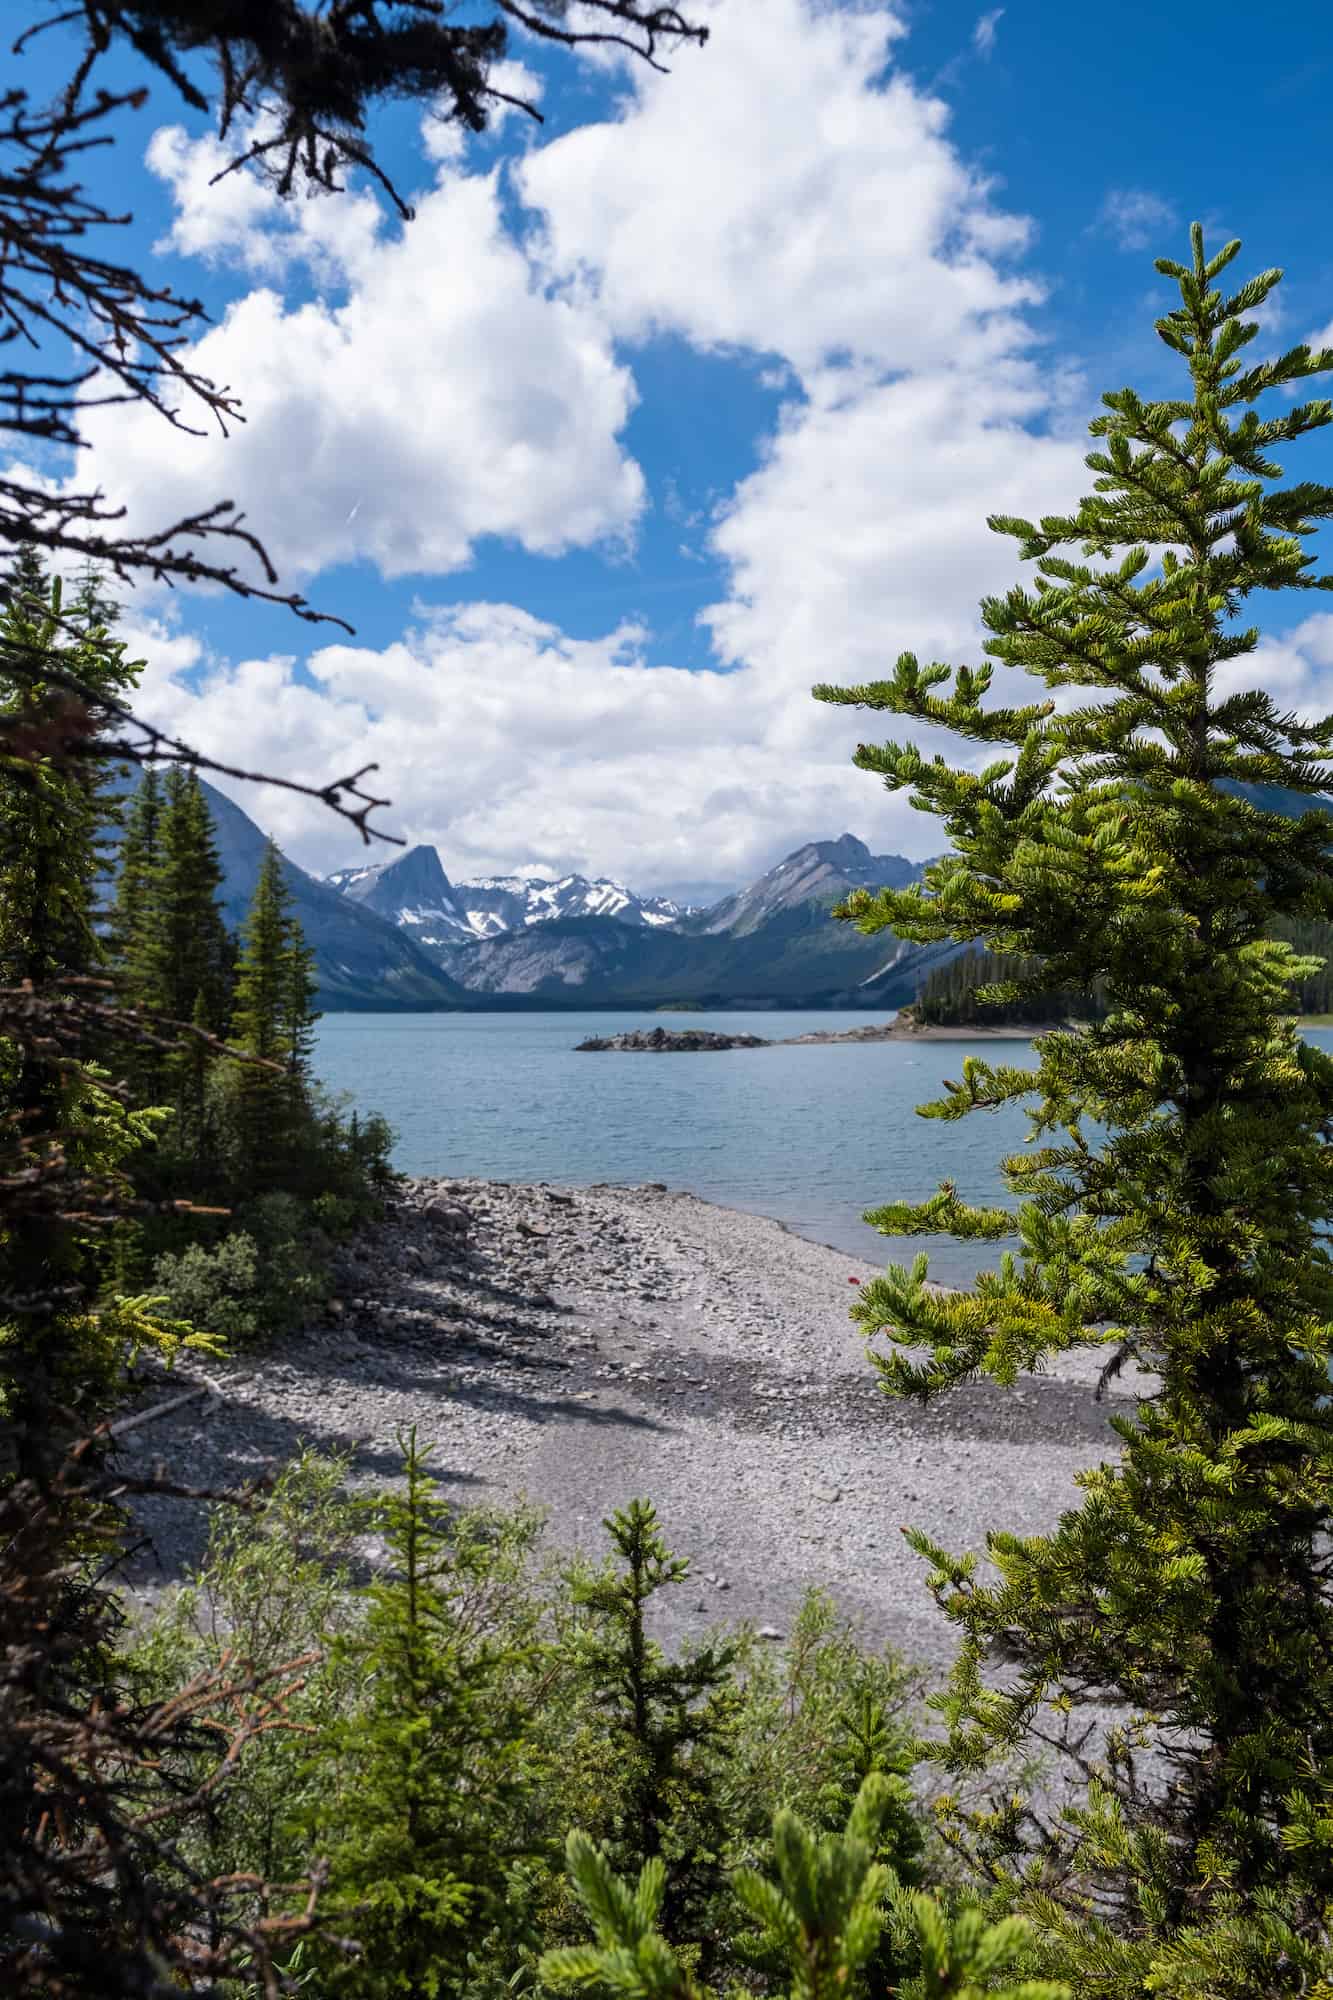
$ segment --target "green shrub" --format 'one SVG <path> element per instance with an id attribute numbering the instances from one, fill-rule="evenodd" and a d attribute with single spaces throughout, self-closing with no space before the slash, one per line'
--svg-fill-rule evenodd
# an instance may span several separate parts
<path id="1" fill-rule="evenodd" d="M 330 1280 L 319 1254 L 323 1239 L 307 1227 L 301 1205 L 288 1195 L 264 1195 L 244 1211 L 245 1226 L 212 1245 L 192 1244 L 179 1253 L 161 1253 L 152 1265 L 152 1289 L 167 1298 L 172 1315 L 239 1346 L 301 1326 L 329 1296 Z"/>
<path id="2" fill-rule="evenodd" d="M 153 1288 L 165 1296 L 173 1314 L 231 1342 L 245 1344 L 255 1339 L 265 1327 L 257 1245 L 247 1233 L 237 1232 L 210 1248 L 195 1243 L 179 1254 L 164 1253 L 154 1261 Z"/>

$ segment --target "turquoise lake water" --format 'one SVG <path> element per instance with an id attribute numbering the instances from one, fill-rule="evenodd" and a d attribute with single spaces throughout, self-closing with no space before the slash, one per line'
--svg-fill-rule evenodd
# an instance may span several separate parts
<path id="1" fill-rule="evenodd" d="M 383 1112 L 399 1135 L 394 1161 L 404 1172 L 578 1184 L 659 1181 L 726 1205 L 774 1217 L 801 1235 L 876 1261 L 907 1261 L 919 1248 L 929 1249 L 932 1274 L 945 1282 L 964 1282 L 988 1257 L 987 1249 L 938 1239 L 888 1240 L 861 1221 L 863 1210 L 890 1200 L 920 1200 L 949 1178 L 967 1201 L 1005 1201 L 996 1161 L 1023 1144 L 1028 1124 L 1021 1110 L 976 1114 L 956 1123 L 921 1119 L 913 1107 L 939 1094 L 969 1052 L 993 1062 L 1028 1063 L 1031 1047 L 1019 1039 L 835 1045 L 661 1056 L 639 1053 L 578 1054 L 574 1046 L 586 1036 L 657 1024 L 781 1036 L 866 1025 L 865 1012 L 760 1012 L 646 1016 L 627 1013 L 329 1015 L 320 1024 L 316 1069 L 327 1085 L 363 1109 Z M 1309 1039 L 1333 1050 L 1333 1030 L 1310 1030 Z"/>

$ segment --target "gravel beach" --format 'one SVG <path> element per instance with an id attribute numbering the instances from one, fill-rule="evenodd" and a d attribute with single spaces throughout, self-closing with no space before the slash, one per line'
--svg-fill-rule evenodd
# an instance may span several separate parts
<path id="1" fill-rule="evenodd" d="M 1091 1370 L 1027 1379 L 1013 1392 L 977 1384 L 924 1411 L 884 1398 L 848 1312 L 852 1280 L 874 1276 L 874 1267 L 793 1235 L 777 1223 L 656 1186 L 564 1188 L 455 1180 L 407 1182 L 381 1225 L 338 1255 L 340 1298 L 324 1324 L 249 1355 L 143 1384 L 146 1406 L 193 1388 L 201 1393 L 121 1441 L 127 1470 L 162 1462 L 175 1478 L 203 1487 L 237 1483 L 277 1466 L 303 1443 L 351 1453 L 357 1479 L 391 1479 L 399 1468 L 394 1433 L 412 1423 L 433 1446 L 432 1471 L 461 1504 L 525 1496 L 549 1509 L 549 1532 L 557 1546 L 599 1547 L 602 1516 L 638 1493 L 654 1499 L 671 1547 L 692 1560 L 689 1584 L 668 1594 L 667 1641 L 724 1619 L 746 1619 L 780 1638 L 808 1585 L 827 1586 L 872 1642 L 888 1641 L 935 1671 L 953 1656 L 953 1635 L 926 1593 L 923 1566 L 904 1544 L 901 1527 L 916 1524 L 953 1548 L 981 1550 L 987 1528 L 1041 1532 L 1071 1503 L 1075 1471 L 1114 1452 L 1108 1422 L 1133 1385 L 1095 1403 Z M 200 1508 L 155 1500 L 141 1507 L 153 1546 L 138 1558 L 132 1581 L 147 1594 L 180 1576 L 200 1552 Z"/>

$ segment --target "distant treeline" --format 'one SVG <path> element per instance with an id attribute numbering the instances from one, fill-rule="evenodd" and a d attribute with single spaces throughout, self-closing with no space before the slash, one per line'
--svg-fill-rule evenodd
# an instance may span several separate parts
<path id="1" fill-rule="evenodd" d="M 1030 979 L 1040 970 L 1040 961 L 1032 957 L 998 954 L 976 947 L 932 971 L 919 989 L 912 1012 L 925 1025 L 1042 1025 L 1064 1020 L 1100 1018 L 1106 1011 L 1104 992 L 1099 982 L 1090 990 L 1075 988 L 1051 990 L 999 1005 L 983 1003 L 978 996 L 982 989 L 1016 979 Z M 1314 920 L 1281 924 L 1276 933 L 1304 956 L 1321 959 L 1320 969 L 1302 981 L 1296 990 L 1299 1013 L 1306 1016 L 1333 1012 L 1333 924 Z"/>

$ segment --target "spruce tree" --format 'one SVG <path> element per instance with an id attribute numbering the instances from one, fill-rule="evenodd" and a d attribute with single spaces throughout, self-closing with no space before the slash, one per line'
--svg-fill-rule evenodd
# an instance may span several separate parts
<path id="1" fill-rule="evenodd" d="M 248 1053 L 281 1066 L 290 1080 L 307 1078 L 315 1023 L 313 959 L 294 911 L 277 847 L 269 842 L 240 939 L 230 1038 Z"/>
<path id="2" fill-rule="evenodd" d="M 266 849 L 251 904 L 240 933 L 231 1038 L 249 1054 L 268 1062 L 285 1064 L 289 1052 L 286 1034 L 286 954 L 288 943 L 287 896 L 277 851 L 271 841 Z"/>
<path id="3" fill-rule="evenodd" d="M 120 963 L 124 985 L 130 993 L 143 992 L 150 974 L 144 957 L 152 931 L 153 889 L 160 851 L 161 820 L 164 802 L 162 780 L 155 765 L 145 767 L 125 813 L 110 931 L 113 951 Z"/>
<path id="4" fill-rule="evenodd" d="M 20 544 L 8 567 L 0 592 L 4 612 L 32 621 L 42 619 L 48 610 L 50 601 L 50 580 L 40 552 L 32 543 Z"/>
<path id="5" fill-rule="evenodd" d="M 37 555 L 25 550 L 7 578 L 4 610 L 0 617 L 0 720 L 21 732 L 18 752 L 0 758 L 0 984 L 44 983 L 91 973 L 105 960 L 97 928 L 100 892 L 107 873 L 106 830 L 117 818 L 110 759 L 97 754 L 97 732 L 106 718 L 94 711 L 69 722 L 69 743 L 53 738 L 50 755 L 35 754 L 21 734 L 27 720 L 35 733 L 51 734 L 47 705 L 59 685 L 39 677 L 40 662 L 49 659 L 53 673 L 68 670 L 85 686 L 116 700 L 135 685 L 143 663 L 127 661 L 124 643 L 111 639 L 105 618 L 73 633 L 63 614 L 61 584 L 46 578 Z"/>
<path id="6" fill-rule="evenodd" d="M 284 1036 L 286 1044 L 286 1065 L 293 1084 L 304 1085 L 311 1079 L 316 1025 L 320 1016 L 314 1004 L 318 989 L 314 949 L 307 944 L 301 925 L 294 911 L 289 910 L 285 917 L 282 976 Z"/>
<path id="7" fill-rule="evenodd" d="M 1106 1019 L 1036 1040 L 1036 1069 L 970 1060 L 924 1115 L 943 1118 L 1032 1099 L 1032 1147 L 1003 1161 L 1016 1210 L 968 1207 L 948 1182 L 923 1206 L 891 1205 L 871 1217 L 883 1230 L 1018 1244 L 964 1295 L 930 1289 L 924 1256 L 862 1288 L 856 1316 L 891 1345 L 878 1359 L 890 1392 L 929 1399 L 984 1372 L 1003 1384 L 1078 1346 L 1148 1370 L 1147 1386 L 1115 1425 L 1120 1455 L 1081 1477 L 1081 1498 L 1048 1536 L 990 1535 L 988 1571 L 913 1534 L 963 1646 L 942 1710 L 947 1766 L 971 1774 L 1034 1738 L 1064 1740 L 1082 1800 L 1050 1822 L 1003 1802 L 973 1824 L 982 1863 L 1041 1927 L 1049 1966 L 1085 1996 L 1197 1995 L 1222 2000 L 1329 1991 L 1333 1902 L 1333 1421 L 1328 1376 L 1333 1347 L 1333 1061 L 1295 1034 L 1291 988 L 1315 968 L 1273 937 L 1275 924 L 1333 917 L 1326 816 L 1282 817 L 1253 786 L 1316 794 L 1333 753 L 1333 720 L 1303 722 L 1244 679 L 1259 634 L 1241 616 L 1252 595 L 1329 588 L 1306 544 L 1333 512 L 1333 488 L 1285 484 L 1271 452 L 1333 422 L 1328 401 L 1254 409 L 1261 398 L 1333 369 L 1333 351 L 1302 347 L 1248 366 L 1243 355 L 1281 273 L 1269 270 L 1227 294 L 1218 283 L 1239 245 L 1208 258 L 1196 224 L 1188 263 L 1158 262 L 1180 296 L 1156 328 L 1189 377 L 1176 398 L 1110 392 L 1092 425 L 1094 490 L 1069 517 L 991 520 L 1037 567 L 1035 584 L 982 602 L 986 655 L 1052 691 L 988 705 L 992 667 L 925 665 L 903 653 L 891 680 L 817 695 L 944 726 L 995 755 L 983 768 L 956 768 L 904 741 L 860 749 L 856 762 L 943 820 L 954 850 L 914 889 L 853 896 L 846 909 L 863 927 L 921 940 L 960 938 L 1045 962 L 996 996 L 1013 1000 L 1035 985 L 1106 990 Z M 1084 1732 L 1112 1715 L 1105 1742 Z"/>
<path id="8" fill-rule="evenodd" d="M 210 813 L 196 774 L 175 767 L 166 778 L 158 838 L 158 855 L 151 877 L 144 918 L 141 1000 L 150 1010 L 183 1023 L 198 1020 L 211 1032 L 222 1033 L 229 1013 L 233 950 L 219 901 L 223 880 Z"/>
<path id="9" fill-rule="evenodd" d="M 528 1643 L 523 1631 L 489 1630 L 476 1606 L 502 1571 L 507 1553 L 495 1530 L 473 1516 L 459 1519 L 426 1473 L 427 1452 L 413 1430 L 399 1439 L 404 1461 L 404 1485 L 379 1503 L 375 1523 L 386 1547 L 386 1568 L 369 1589 L 367 1616 L 353 1633 L 334 1639 L 334 1666 L 358 1682 L 357 1695 L 315 1746 L 313 1802 L 305 1813 L 314 1852 L 326 1856 L 331 1870 L 325 1918 L 355 1934 L 362 1952 L 340 1982 L 337 1953 L 331 1953 L 327 1991 L 347 1991 L 360 2000 L 427 2000 L 462 1989 L 471 1947 L 504 1916 L 508 1868 L 523 1852 L 514 1832 L 531 1817 L 523 1809 L 531 1781 L 531 1723 L 521 1693 Z"/>
<path id="10" fill-rule="evenodd" d="M 124 852 L 118 900 L 128 919 L 119 929 L 125 997 L 144 1012 L 215 1035 L 225 1033 L 230 1009 L 235 950 L 219 904 L 223 878 L 215 844 L 211 816 L 196 774 L 174 767 L 168 772 L 159 801 L 139 799 L 131 811 L 137 844 Z M 146 1051 L 139 1064 L 139 1086 L 154 1098 L 167 1100 L 176 1109 L 178 1141 L 198 1151 L 201 1142 L 205 1087 L 210 1058 L 205 1043 L 191 1035 L 169 1053 Z"/>
<path id="11" fill-rule="evenodd" d="M 571 1598 L 591 1619 L 581 1656 L 582 1672 L 609 1728 L 616 1765 L 622 1774 L 623 1807 L 610 1831 L 617 1857 L 637 1867 L 659 1856 L 671 1862 L 670 1883 L 663 1921 L 668 1936 L 678 1943 L 699 1932 L 698 1920 L 719 1888 L 726 1833 L 716 1806 L 707 1753 L 725 1737 L 735 1709 L 731 1670 L 738 1650 L 733 1643 L 706 1645 L 672 1660 L 648 1634 L 649 1605 L 660 1591 L 686 1581 L 689 1563 L 668 1551 L 652 1503 L 638 1498 L 602 1523 L 613 1544 L 614 1558 L 600 1570 L 571 1578 Z"/>
<path id="12" fill-rule="evenodd" d="M 841 2000 L 853 1993 L 880 1994 L 877 1966 L 909 1960 L 919 1969 L 886 1991 L 910 2000 L 1074 2000 L 1067 1985 L 1020 1976 L 1031 1951 L 1030 1927 L 1020 1918 L 989 1925 L 975 1906 L 948 1912 L 930 1895 L 911 1892 L 879 1858 L 894 1803 L 889 1781 L 874 1773 L 862 1785 L 843 1826 L 822 1836 L 787 1809 L 778 1811 L 773 1826 L 771 1872 L 741 1867 L 731 1879 L 735 1902 L 777 1967 L 765 1990 L 779 2000 Z M 660 1858 L 646 1863 L 633 1886 L 616 1875 L 605 1853 L 575 1829 L 566 1843 L 568 1871 L 595 1935 L 593 1943 L 546 1951 L 538 1967 L 543 1987 L 558 1992 L 613 1992 L 628 2000 L 707 2000 L 711 1992 L 673 1949 L 661 1918 L 670 1882 Z"/>
<path id="13" fill-rule="evenodd" d="M 82 1186 L 76 1209 L 87 1208 L 117 1182 L 122 1163 L 152 1132 L 154 1120 L 128 1110 L 112 1096 L 90 1058 L 100 1052 L 86 1035 L 75 1050 L 48 1036 L 30 1035 L 0 1045 L 0 1149 L 10 1209 L 0 1243 L 0 1406 L 8 1431 L 3 1469 L 43 1475 L 68 1440 L 67 1414 L 97 1415 L 119 1347 L 115 1312 L 92 1316 L 94 1253 L 86 1231 L 62 1212 L 61 1188 Z M 104 952 L 98 926 L 105 829 L 115 813 L 109 760 L 96 748 L 105 713 L 85 704 L 56 730 L 50 700 L 61 693 L 57 675 L 68 669 L 91 692 L 115 700 L 136 681 L 139 669 L 100 619 L 72 632 L 62 613 L 62 585 L 47 578 L 36 554 L 24 549 L 6 580 L 0 626 L 0 797 L 0 986 L 30 986 L 36 1004 L 62 1003 L 79 980 L 103 970 Z"/>
<path id="14" fill-rule="evenodd" d="M 313 1036 L 311 954 L 306 947 L 275 844 L 269 842 L 240 939 L 230 1040 L 257 1062 L 236 1065 L 231 1085 L 245 1181 L 251 1192 L 300 1180 L 302 1144 L 310 1139 L 309 1060 Z"/>

